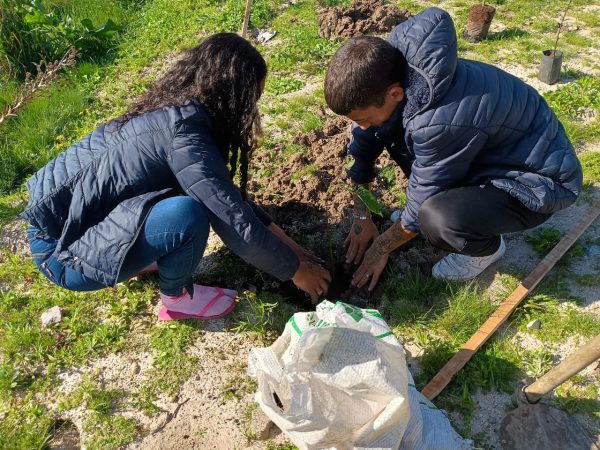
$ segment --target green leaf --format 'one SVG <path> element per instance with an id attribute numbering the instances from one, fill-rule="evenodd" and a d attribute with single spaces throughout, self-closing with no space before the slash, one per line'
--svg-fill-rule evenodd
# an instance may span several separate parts
<path id="1" fill-rule="evenodd" d="M 24 22 L 28 24 L 37 25 L 41 25 L 52 26 L 56 24 L 52 17 L 44 14 L 40 11 L 35 9 L 30 12 L 24 16 Z"/>
<path id="2" fill-rule="evenodd" d="M 122 29 L 115 22 L 110 19 L 108 21 L 92 32 L 95 34 L 102 37 L 108 37 L 112 36 L 120 31 Z"/>
<path id="3" fill-rule="evenodd" d="M 362 186 L 357 186 L 354 192 L 361 200 L 367 207 L 371 212 L 380 216 L 383 216 L 383 212 L 380 203 L 372 192 Z"/>
<path id="4" fill-rule="evenodd" d="M 86 30 L 89 31 L 93 31 L 94 29 L 94 27 L 92 21 L 88 18 L 81 20 L 81 23 Z"/>

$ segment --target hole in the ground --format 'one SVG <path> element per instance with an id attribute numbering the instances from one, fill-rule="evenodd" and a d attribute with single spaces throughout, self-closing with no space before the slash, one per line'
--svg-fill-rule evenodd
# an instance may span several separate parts
<path id="1" fill-rule="evenodd" d="M 370 295 L 366 287 L 359 289 L 351 286 L 352 275 L 356 267 L 342 262 L 337 262 L 330 272 L 332 276 L 332 281 L 329 286 L 328 292 L 321 297 L 332 301 L 341 301 L 362 307 L 366 306 L 370 299 Z M 292 281 L 287 281 L 281 283 L 275 292 L 280 295 L 287 301 L 293 304 L 302 310 L 314 310 L 314 306 L 308 296 L 302 291 L 296 287 Z"/>
<path id="2" fill-rule="evenodd" d="M 50 431 L 51 433 L 51 438 L 45 448 L 48 450 L 76 450 L 80 449 L 80 439 L 79 432 L 75 424 L 71 421 L 67 419 L 57 419 L 52 426 Z"/>

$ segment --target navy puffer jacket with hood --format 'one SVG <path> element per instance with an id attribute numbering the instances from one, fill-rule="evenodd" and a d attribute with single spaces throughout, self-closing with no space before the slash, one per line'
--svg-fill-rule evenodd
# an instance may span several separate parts
<path id="1" fill-rule="evenodd" d="M 282 280 L 291 280 L 300 262 L 294 252 L 267 228 L 270 218 L 254 204 L 243 200 L 238 188 L 232 182 L 227 167 L 213 139 L 212 122 L 202 105 L 192 101 L 181 107 L 167 107 L 132 118 L 120 128 L 115 121 L 99 127 L 42 168 L 28 181 L 29 203 L 22 216 L 39 230 L 38 234 L 59 240 L 54 255 L 59 261 L 108 286 L 115 284 L 127 252 L 137 237 L 152 206 L 161 199 L 169 196 L 187 194 L 204 206 L 212 227 L 228 247 L 248 262 Z"/>
<path id="2" fill-rule="evenodd" d="M 461 186 L 490 184 L 507 192 L 520 201 L 530 210 L 542 213 L 553 213 L 573 203 L 582 189 L 582 173 L 581 166 L 562 125 L 545 101 L 534 89 L 515 77 L 491 65 L 457 58 L 457 36 L 449 13 L 437 8 L 430 8 L 397 26 L 387 40 L 405 56 L 408 65 L 405 83 L 405 101 L 382 127 L 372 127 L 364 131 L 354 125 L 353 138 L 347 150 L 356 159 L 348 175 L 355 181 L 363 184 L 374 179 L 373 164 L 385 147 L 406 172 L 410 174 L 407 189 L 407 203 L 401 215 L 401 224 L 413 231 L 419 230 L 418 215 L 420 205 L 428 198 L 444 190 Z"/>

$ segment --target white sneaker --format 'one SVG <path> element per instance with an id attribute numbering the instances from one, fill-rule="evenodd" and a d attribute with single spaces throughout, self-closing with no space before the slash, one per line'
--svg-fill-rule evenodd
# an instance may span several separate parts
<path id="1" fill-rule="evenodd" d="M 500 245 L 497 251 L 492 255 L 481 257 L 476 257 L 453 253 L 448 255 L 436 263 L 432 269 L 432 276 L 437 279 L 454 280 L 469 280 L 477 276 L 493 263 L 500 259 L 504 255 L 506 248 L 503 238 L 501 237 Z"/>

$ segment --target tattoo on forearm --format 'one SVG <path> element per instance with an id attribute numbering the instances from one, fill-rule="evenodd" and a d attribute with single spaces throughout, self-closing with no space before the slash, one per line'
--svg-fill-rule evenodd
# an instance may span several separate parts
<path id="1" fill-rule="evenodd" d="M 359 224 L 354 224 L 353 229 L 353 231 L 355 235 L 359 235 L 361 233 L 363 229 L 361 225 Z"/>
<path id="2" fill-rule="evenodd" d="M 414 237 L 416 234 L 404 230 L 399 221 L 392 225 L 389 229 L 378 237 L 372 245 L 373 253 L 378 255 L 380 257 L 398 247 Z"/>

